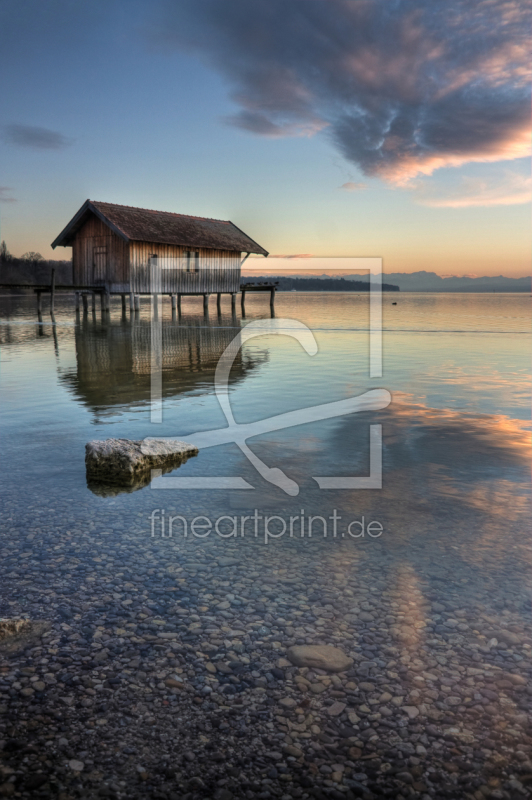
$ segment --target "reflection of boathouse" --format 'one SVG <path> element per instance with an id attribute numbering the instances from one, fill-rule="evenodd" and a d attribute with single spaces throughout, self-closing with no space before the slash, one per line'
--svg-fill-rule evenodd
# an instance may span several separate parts
<path id="1" fill-rule="evenodd" d="M 150 402 L 151 392 L 152 334 L 150 322 L 145 320 L 113 322 L 104 325 L 87 321 L 76 327 L 75 335 L 77 370 L 64 375 L 62 379 L 84 403 L 95 411 L 104 413 L 117 406 L 132 406 Z M 212 388 L 215 369 L 219 358 L 238 332 L 233 328 L 188 324 L 183 327 L 164 320 L 160 326 L 154 326 L 154 330 L 159 332 L 162 369 L 162 397 L 170 397 L 201 388 Z M 255 350 L 253 355 L 239 351 L 232 367 L 230 381 L 238 380 L 263 360 Z"/>

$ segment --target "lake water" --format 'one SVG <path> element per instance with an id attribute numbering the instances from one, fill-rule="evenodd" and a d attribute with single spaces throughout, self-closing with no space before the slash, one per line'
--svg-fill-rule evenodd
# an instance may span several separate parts
<path id="1" fill-rule="evenodd" d="M 411 742 L 425 766 L 443 771 L 443 786 L 456 786 L 456 772 L 446 771 L 437 745 L 445 728 L 457 748 L 514 752 L 522 746 L 524 764 L 530 751 L 527 695 L 519 680 L 530 677 L 532 646 L 532 543 L 530 535 L 530 299 L 527 295 L 385 294 L 383 300 L 383 377 L 369 378 L 368 297 L 361 294 L 278 294 L 275 319 L 303 322 L 314 335 L 318 351 L 311 356 L 290 336 L 266 334 L 244 344 L 231 369 L 228 394 L 236 423 L 245 424 L 383 389 L 392 395 L 388 407 L 284 428 L 249 439 L 246 444 L 267 467 L 284 471 L 299 493 L 290 495 L 264 478 L 234 442 L 203 449 L 167 478 L 240 478 L 251 488 L 158 488 L 153 484 L 128 493 L 86 483 L 84 456 L 86 441 L 109 438 L 175 437 L 194 442 L 194 433 L 228 426 L 212 384 L 219 356 L 246 324 L 268 316 L 267 296 L 248 296 L 246 320 L 231 316 L 225 302 L 219 317 L 213 305 L 205 320 L 199 299 L 185 299 L 179 320 L 164 303 L 158 329 L 162 344 L 162 422 L 152 422 L 150 362 L 151 318 L 147 303 L 138 315 L 122 314 L 118 304 L 107 317 L 98 312 L 75 319 L 72 299 L 56 300 L 56 325 L 37 321 L 33 297 L 0 298 L 1 507 L 2 517 L 0 616 L 24 616 L 53 622 L 47 642 L 34 651 L 46 669 L 62 651 L 67 664 L 90 667 L 102 682 L 112 674 L 127 682 L 137 655 L 156 664 L 159 676 L 187 670 L 186 654 L 153 648 L 151 618 L 201 658 L 201 643 L 212 638 L 218 659 L 233 658 L 268 672 L 291 644 L 335 644 L 354 659 L 351 680 L 367 682 L 359 694 L 359 722 L 348 721 L 357 704 L 328 718 L 329 693 L 310 695 L 316 723 L 324 731 L 324 715 L 333 732 L 350 725 L 351 747 L 382 758 L 384 749 Z M 315 476 L 366 477 L 370 474 L 370 425 L 382 425 L 382 488 L 319 488 Z M 310 723 L 299 733 L 274 716 L 268 718 L 269 736 L 304 748 L 315 739 Z M 157 714 L 158 702 L 171 711 L 177 701 L 162 681 L 161 697 L 131 699 L 130 717 Z M 366 774 L 363 785 L 385 786 L 384 769 L 366 770 L 345 750 L 344 776 Z M 231 705 L 233 692 L 220 693 L 220 681 L 193 668 L 192 695 L 208 685 Z M 232 682 L 238 695 L 253 697 L 253 679 Z M 189 618 L 185 627 L 177 625 L 175 603 Z M 414 780 L 432 792 L 430 780 L 414 771 Z M 388 687 L 402 702 L 381 700 Z M 100 628 L 104 646 L 85 631 Z M 227 616 L 217 616 L 218 603 L 227 603 Z M 192 533 L 191 522 L 201 516 L 203 526 Z M 275 703 L 278 680 L 267 685 Z M 175 517 L 172 538 L 168 537 L 168 517 Z M 341 703 L 351 692 L 337 686 Z M 463 774 L 479 775 L 479 764 Z M 326 787 L 336 785 L 324 770 Z"/>

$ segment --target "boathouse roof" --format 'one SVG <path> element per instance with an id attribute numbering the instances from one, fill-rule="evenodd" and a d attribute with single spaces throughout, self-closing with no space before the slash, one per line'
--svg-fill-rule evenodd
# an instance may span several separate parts
<path id="1" fill-rule="evenodd" d="M 191 216 L 177 213 L 151 210 L 96 201 L 92 201 L 88 199 L 52 244 L 52 248 L 59 246 L 71 246 L 78 231 L 92 214 L 99 218 L 116 234 L 126 241 L 138 241 L 162 244 L 254 253 L 267 256 L 268 252 L 230 221 Z"/>

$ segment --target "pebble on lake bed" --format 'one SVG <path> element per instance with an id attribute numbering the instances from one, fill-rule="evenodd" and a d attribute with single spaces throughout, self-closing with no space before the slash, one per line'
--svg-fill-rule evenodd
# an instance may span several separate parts
<path id="1" fill-rule="evenodd" d="M 347 656 L 342 650 L 333 646 L 325 645 L 297 645 L 290 648 L 287 652 L 287 656 L 290 661 L 297 666 L 302 667 L 311 667 L 321 669 L 332 672 L 341 672 L 347 669 L 353 664 L 353 660 Z"/>

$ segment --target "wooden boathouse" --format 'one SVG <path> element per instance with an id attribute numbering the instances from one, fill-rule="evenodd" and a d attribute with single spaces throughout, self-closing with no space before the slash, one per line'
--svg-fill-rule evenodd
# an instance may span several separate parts
<path id="1" fill-rule="evenodd" d="M 268 256 L 268 252 L 231 222 L 87 200 L 52 244 L 53 249 L 59 246 L 72 247 L 73 277 L 73 288 L 101 293 L 102 301 L 113 294 L 121 294 L 124 304 L 126 295 L 130 295 L 131 308 L 138 305 L 139 295 L 146 294 L 152 295 L 167 294 L 172 296 L 172 305 L 184 295 L 203 295 L 206 306 L 209 294 L 218 294 L 218 304 L 223 293 L 231 294 L 233 301 L 240 290 L 241 266 L 249 254 Z"/>

